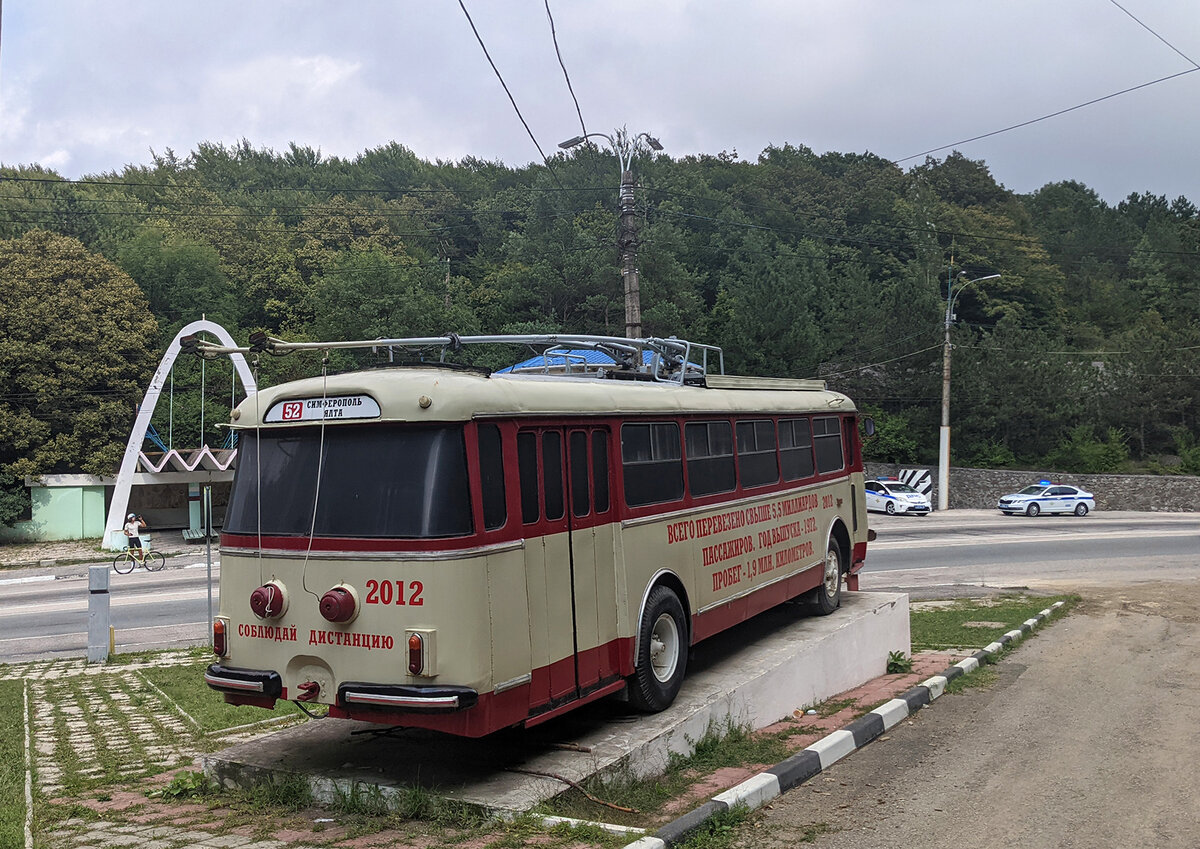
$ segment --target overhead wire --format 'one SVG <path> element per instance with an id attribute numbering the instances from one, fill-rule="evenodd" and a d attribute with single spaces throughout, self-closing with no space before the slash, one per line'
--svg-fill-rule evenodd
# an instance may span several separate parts
<path id="1" fill-rule="evenodd" d="M 567 86 L 575 106 L 581 127 L 581 133 L 585 138 L 588 134 L 579 102 L 574 92 L 571 80 L 561 53 L 557 39 L 556 26 L 551 12 L 549 0 L 545 0 L 545 7 L 556 55 L 565 78 Z"/>
<path id="2" fill-rule="evenodd" d="M 904 162 L 961 145 L 967 144 L 1031 125 L 1136 91 L 1200 71 L 1200 65 L 1173 45 L 1115 0 L 1110 2 L 1174 52 L 1194 67 L 1187 70 L 1166 76 L 1135 86 L 1030 120 L 1022 122 L 997 130 L 934 148 L 915 154 L 891 161 L 896 166 Z"/>
<path id="3" fill-rule="evenodd" d="M 464 0 L 457 0 L 488 62 L 509 99 L 518 117 L 535 146 L 552 177 L 561 185 L 558 177 L 550 161 L 521 112 L 508 86 L 492 58 L 486 46 L 465 5 Z"/>

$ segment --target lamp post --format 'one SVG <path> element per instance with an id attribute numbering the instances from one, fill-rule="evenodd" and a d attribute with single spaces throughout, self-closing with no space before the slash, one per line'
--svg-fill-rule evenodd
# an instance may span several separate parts
<path id="1" fill-rule="evenodd" d="M 565 150 L 572 148 L 593 137 L 601 137 L 607 140 L 618 158 L 621 170 L 621 179 L 619 191 L 620 224 L 618 242 L 621 254 L 622 274 L 625 302 L 626 334 L 627 338 L 641 338 L 640 289 L 636 264 L 636 239 L 635 210 L 631 162 L 638 140 L 644 139 L 653 150 L 660 151 L 664 148 L 657 139 L 644 132 L 632 137 L 619 131 L 616 138 L 607 134 L 592 132 L 559 143 L 559 147 Z"/>
<path id="2" fill-rule="evenodd" d="M 984 281 L 1001 278 L 1000 273 L 968 280 L 964 271 L 958 275 L 959 287 L 954 289 L 954 278 L 948 276 L 946 308 L 944 326 L 942 410 L 939 438 L 938 510 L 948 510 L 950 430 L 949 410 L 950 400 L 951 350 L 950 331 L 955 315 L 953 309 L 957 297 L 967 286 Z"/>

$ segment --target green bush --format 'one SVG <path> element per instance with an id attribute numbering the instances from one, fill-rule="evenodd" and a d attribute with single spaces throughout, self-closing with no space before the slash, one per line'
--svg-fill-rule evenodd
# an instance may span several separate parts
<path id="1" fill-rule="evenodd" d="M 864 407 L 863 414 L 872 417 L 875 422 L 876 431 L 874 436 L 865 439 L 863 445 L 863 456 L 866 461 L 903 464 L 917 462 L 917 443 L 913 433 L 914 429 L 908 416 L 904 414 L 888 414 L 876 408 Z"/>
<path id="2" fill-rule="evenodd" d="M 1050 467 L 1070 472 L 1092 474 L 1121 472 L 1128 467 L 1130 456 L 1124 432 L 1117 428 L 1108 428 L 1103 440 L 1096 439 L 1092 425 L 1081 425 L 1072 429 L 1069 435 L 1046 455 L 1045 464 Z"/>

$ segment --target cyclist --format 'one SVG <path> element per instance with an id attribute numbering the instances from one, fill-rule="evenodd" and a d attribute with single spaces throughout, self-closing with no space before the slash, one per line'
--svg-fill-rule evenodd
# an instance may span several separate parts
<path id="1" fill-rule="evenodd" d="M 126 535 L 131 553 L 136 549 L 135 557 L 140 562 L 144 562 L 145 553 L 143 549 L 140 534 L 140 529 L 148 527 L 144 519 L 139 515 L 130 513 L 124 526 L 124 534 Z"/>

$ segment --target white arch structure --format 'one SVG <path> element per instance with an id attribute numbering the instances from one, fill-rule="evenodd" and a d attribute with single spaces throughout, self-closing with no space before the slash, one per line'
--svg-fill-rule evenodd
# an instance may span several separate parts
<path id="1" fill-rule="evenodd" d="M 203 331 L 213 334 L 227 347 L 236 347 L 231 335 L 219 324 L 204 319 L 187 324 L 175 336 L 159 364 L 146 391 L 124 453 L 106 520 L 104 546 L 110 550 L 116 550 L 123 547 L 123 528 L 133 480 L 146 434 L 157 403 L 180 349 L 180 339 Z M 243 356 L 233 352 L 230 357 L 248 397 L 257 391 L 255 379 Z"/>

